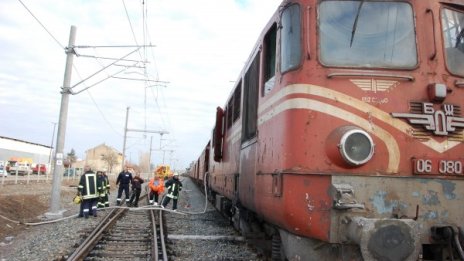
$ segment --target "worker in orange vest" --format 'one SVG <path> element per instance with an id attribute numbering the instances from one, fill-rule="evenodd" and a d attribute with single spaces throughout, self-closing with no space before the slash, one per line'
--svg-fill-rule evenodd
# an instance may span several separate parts
<path id="1" fill-rule="evenodd" d="M 154 177 L 149 180 L 148 186 L 150 191 L 149 194 L 149 204 L 153 204 L 154 206 L 158 206 L 158 201 L 159 195 L 161 195 L 164 191 L 164 180 L 163 176 L 159 174 L 158 175 L 156 171 L 154 173 Z"/>

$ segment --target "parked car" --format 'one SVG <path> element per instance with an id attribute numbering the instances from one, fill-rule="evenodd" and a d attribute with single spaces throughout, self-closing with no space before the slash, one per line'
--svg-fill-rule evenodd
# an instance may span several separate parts
<path id="1" fill-rule="evenodd" d="M 71 168 L 66 168 L 64 172 L 63 176 L 67 177 L 68 176 L 75 176 L 76 172 L 75 174 L 75 169 Z"/>
<path id="2" fill-rule="evenodd" d="M 47 165 L 41 164 L 36 164 L 32 169 L 32 173 L 35 174 L 37 174 L 39 170 L 40 172 L 40 174 L 46 174 L 47 169 L 46 166 Z"/>

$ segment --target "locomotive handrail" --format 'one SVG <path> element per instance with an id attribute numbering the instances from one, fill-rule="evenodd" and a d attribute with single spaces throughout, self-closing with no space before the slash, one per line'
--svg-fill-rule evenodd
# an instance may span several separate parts
<path id="1" fill-rule="evenodd" d="M 435 20 L 434 15 L 432 9 L 428 9 L 427 8 L 426 13 L 431 13 L 432 21 L 433 38 L 434 49 L 433 54 L 432 53 L 429 57 L 430 60 L 433 60 L 436 56 L 437 52 L 436 48 L 435 31 Z"/>
<path id="2" fill-rule="evenodd" d="M 392 78 L 401 79 L 409 81 L 414 81 L 414 77 L 409 75 L 399 75 L 389 74 L 369 73 L 351 73 L 343 72 L 340 72 L 336 73 L 329 73 L 327 76 L 327 78 L 339 77 L 348 77 L 352 76 L 363 77 L 381 77 Z"/>
<path id="3" fill-rule="evenodd" d="M 307 14 L 306 25 L 308 29 L 307 28 L 308 32 L 310 30 L 311 20 L 310 21 L 311 15 L 311 6 L 308 6 L 306 10 L 307 12 Z M 307 46 L 307 59 L 309 60 L 311 59 L 310 44 L 310 37 L 308 33 L 307 35 L 307 40 L 306 38 Z"/>
<path id="4" fill-rule="evenodd" d="M 464 87 L 464 81 L 462 80 L 456 80 L 455 83 L 456 86 L 460 87 Z"/>

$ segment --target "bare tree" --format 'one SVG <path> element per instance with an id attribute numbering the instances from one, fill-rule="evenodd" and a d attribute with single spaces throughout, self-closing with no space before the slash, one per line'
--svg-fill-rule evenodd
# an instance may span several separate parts
<path id="1" fill-rule="evenodd" d="M 111 173 L 112 173 L 113 167 L 118 164 L 118 156 L 115 152 L 109 151 L 107 152 L 109 153 L 104 154 L 101 159 L 107 164 L 108 168 L 108 172 Z"/>
<path id="2" fill-rule="evenodd" d="M 67 154 L 66 160 L 69 165 L 69 167 L 72 167 L 73 163 L 75 163 L 77 161 L 77 157 L 74 149 L 70 149 L 72 150 L 68 153 Z"/>

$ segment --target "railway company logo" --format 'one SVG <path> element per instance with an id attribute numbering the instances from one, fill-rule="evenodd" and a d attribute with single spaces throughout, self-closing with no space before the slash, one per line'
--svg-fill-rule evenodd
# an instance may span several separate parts
<path id="1" fill-rule="evenodd" d="M 462 131 L 464 128 L 464 118 L 460 116 L 460 107 L 455 105 L 448 104 L 444 104 L 438 109 L 433 108 L 433 103 L 421 102 L 411 102 L 411 113 L 391 113 L 392 116 L 398 118 L 405 118 L 411 125 L 420 126 L 438 136 L 446 136 L 451 134 L 455 134 Z"/>
<path id="2" fill-rule="evenodd" d="M 380 92 L 388 91 L 393 88 L 399 85 L 398 81 L 385 80 L 367 79 L 352 79 L 351 82 L 361 89 L 365 91 Z"/>

